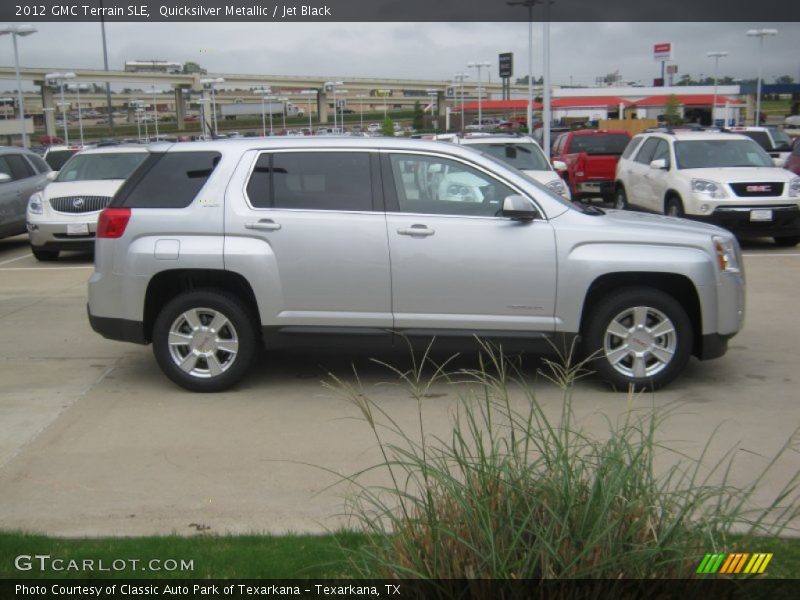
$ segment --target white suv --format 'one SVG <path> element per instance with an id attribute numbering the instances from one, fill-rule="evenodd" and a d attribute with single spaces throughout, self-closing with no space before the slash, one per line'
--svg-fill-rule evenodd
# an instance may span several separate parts
<path id="1" fill-rule="evenodd" d="M 112 197 L 125 180 L 148 156 L 146 148 L 139 146 L 111 146 L 84 150 L 72 156 L 59 171 L 47 176 L 53 181 L 42 190 L 29 197 L 26 219 L 30 242 L 33 254 L 40 261 L 56 260 L 61 250 L 93 250 L 98 215 L 110 202 Z"/>
<path id="2" fill-rule="evenodd" d="M 616 174 L 615 207 L 622 210 L 630 205 L 656 212 L 698 220 L 722 226 L 743 237 L 773 237 L 778 246 L 796 246 L 800 241 L 800 178 L 785 169 L 775 167 L 772 160 L 756 142 L 742 135 L 720 132 L 653 132 L 634 136 L 619 161 Z"/>

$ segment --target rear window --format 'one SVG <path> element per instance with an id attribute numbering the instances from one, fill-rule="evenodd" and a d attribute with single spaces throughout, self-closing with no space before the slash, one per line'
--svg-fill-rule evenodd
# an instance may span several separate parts
<path id="1" fill-rule="evenodd" d="M 622 158 L 629 159 L 638 147 L 644 138 L 636 137 L 631 140 L 626 147 L 622 155 Z"/>
<path id="2" fill-rule="evenodd" d="M 113 199 L 111 206 L 137 208 L 184 208 L 190 205 L 204 185 L 222 156 L 217 152 L 202 151 L 200 152 L 184 152 L 152 153 L 123 185 Z"/>
<path id="3" fill-rule="evenodd" d="M 52 170 L 51 168 L 41 157 L 34 154 L 27 154 L 26 157 L 33 165 L 37 172 L 42 173 L 46 173 Z"/>
<path id="4" fill-rule="evenodd" d="M 772 144 L 770 139 L 767 133 L 763 131 L 746 131 L 742 133 L 756 142 L 765 150 L 772 150 Z"/>
<path id="5" fill-rule="evenodd" d="M 591 135 L 579 135 L 573 136 L 568 149 L 568 153 L 579 153 L 584 152 L 590 155 L 621 155 L 629 142 L 629 136 L 622 134 L 595 134 Z"/>
<path id="6" fill-rule="evenodd" d="M 551 170 L 550 166 L 544 155 L 537 145 L 532 143 L 493 143 L 488 142 L 484 143 L 469 144 L 468 146 L 489 154 L 514 167 L 521 170 L 526 170 L 547 171 Z"/>
<path id="7" fill-rule="evenodd" d="M 53 170 L 58 171 L 66 162 L 70 158 L 77 152 L 77 149 L 67 149 L 63 150 L 48 151 L 45 157 L 45 160 Z"/>

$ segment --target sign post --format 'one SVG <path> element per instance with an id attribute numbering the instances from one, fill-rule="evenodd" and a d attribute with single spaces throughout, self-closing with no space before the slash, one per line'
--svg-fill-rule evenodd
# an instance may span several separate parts
<path id="1" fill-rule="evenodd" d="M 672 60 L 672 56 L 673 48 L 672 43 L 666 42 L 668 43 L 656 43 L 653 48 L 654 52 L 654 60 L 661 62 L 661 74 L 660 78 L 662 87 L 664 85 L 665 77 L 665 68 L 666 62 Z"/>
<path id="2" fill-rule="evenodd" d="M 513 53 L 503 53 L 499 54 L 499 75 L 502 80 L 503 96 L 503 100 L 510 100 L 510 79 L 513 75 Z"/>

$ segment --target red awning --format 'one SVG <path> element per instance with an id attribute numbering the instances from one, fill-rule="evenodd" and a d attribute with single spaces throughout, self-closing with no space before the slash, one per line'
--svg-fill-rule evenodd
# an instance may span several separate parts
<path id="1" fill-rule="evenodd" d="M 700 94 L 692 95 L 686 94 L 674 95 L 682 106 L 710 106 L 713 102 L 713 94 Z M 638 107 L 661 107 L 666 105 L 670 97 L 669 95 L 658 95 L 645 98 L 633 103 Z M 737 99 L 721 95 L 717 95 L 717 106 L 723 106 L 727 103 L 735 104 L 739 101 Z"/>
<path id="2" fill-rule="evenodd" d="M 584 97 L 569 97 L 555 98 L 551 100 L 551 109 L 575 108 L 610 108 L 616 110 L 620 104 L 630 106 L 633 102 L 614 96 L 588 96 Z M 481 102 L 481 108 L 486 111 L 501 110 L 512 110 L 527 111 L 527 100 L 523 99 L 514 100 L 486 100 Z M 478 101 L 465 102 L 464 111 L 478 111 Z M 542 102 L 533 102 L 533 108 L 538 111 L 544 107 Z M 456 104 L 456 109 L 460 109 L 460 104 Z"/>

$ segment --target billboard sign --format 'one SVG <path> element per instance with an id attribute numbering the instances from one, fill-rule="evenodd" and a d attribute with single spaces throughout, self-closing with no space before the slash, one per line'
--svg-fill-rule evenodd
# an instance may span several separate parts
<path id="1" fill-rule="evenodd" d="M 509 78 L 513 76 L 513 53 L 500 53 L 499 56 L 499 74 L 500 78 Z"/>
<path id="2" fill-rule="evenodd" d="M 671 43 L 658 43 L 654 45 L 654 59 L 657 61 L 668 61 L 672 60 L 672 55 L 673 47 Z"/>

